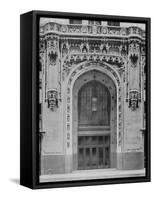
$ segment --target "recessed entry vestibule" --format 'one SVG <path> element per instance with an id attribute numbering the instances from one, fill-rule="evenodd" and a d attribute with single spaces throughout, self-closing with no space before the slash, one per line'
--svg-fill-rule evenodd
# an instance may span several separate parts
<path id="1" fill-rule="evenodd" d="M 100 71 L 94 69 L 80 75 L 75 81 L 72 91 L 72 134 L 73 166 L 73 170 L 103 169 L 108 168 L 116 168 L 117 164 L 116 151 L 117 153 L 117 98 L 116 87 L 113 80 L 106 74 Z"/>

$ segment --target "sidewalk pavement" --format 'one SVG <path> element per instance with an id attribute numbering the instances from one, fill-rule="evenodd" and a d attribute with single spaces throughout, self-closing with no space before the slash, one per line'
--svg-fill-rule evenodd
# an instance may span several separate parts
<path id="1" fill-rule="evenodd" d="M 81 170 L 73 171 L 72 173 L 60 174 L 40 175 L 40 182 L 49 182 L 62 181 L 81 180 L 98 179 L 104 179 L 115 178 L 130 177 L 134 177 L 145 176 L 145 169 L 135 170 L 120 170 L 112 168 L 108 169 L 103 169 Z"/>

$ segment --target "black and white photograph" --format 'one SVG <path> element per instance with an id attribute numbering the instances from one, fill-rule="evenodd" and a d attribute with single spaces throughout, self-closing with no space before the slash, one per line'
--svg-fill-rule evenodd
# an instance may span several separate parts
<path id="1" fill-rule="evenodd" d="M 153 135 L 154 126 L 152 112 L 154 108 L 154 91 L 152 87 L 154 83 L 153 52 L 154 48 L 154 11 L 152 2 L 114 0 L 107 1 L 97 0 L 93 1 L 51 0 L 17 0 L 11 1 L 2 1 L 0 14 L 1 24 L 0 38 L 1 72 L 0 82 L 1 90 L 0 104 L 1 138 L 0 151 L 1 155 L 0 176 L 0 199 L 31 200 L 29 199 L 44 200 L 52 199 L 61 200 L 93 200 L 97 199 L 118 200 L 151 200 L 153 195 L 154 187 L 152 168 L 154 165 L 153 152 L 154 154 Z"/>
<path id="2" fill-rule="evenodd" d="M 146 55 L 146 24 L 126 21 L 101 19 L 73 18 L 40 17 L 39 22 L 39 128 L 39 183 L 45 183 L 67 181 L 98 180 L 119 178 L 146 177 L 146 149 L 145 145 L 147 113 L 146 112 Z"/>

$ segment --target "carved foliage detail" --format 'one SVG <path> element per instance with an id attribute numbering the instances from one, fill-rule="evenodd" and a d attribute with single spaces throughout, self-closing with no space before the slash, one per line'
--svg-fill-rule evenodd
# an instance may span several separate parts
<path id="1" fill-rule="evenodd" d="M 132 65 L 130 66 L 135 67 L 136 67 L 138 59 L 138 55 L 136 54 L 132 54 L 131 53 L 130 58 Z"/>
<path id="2" fill-rule="evenodd" d="M 53 65 L 52 66 L 56 65 L 58 54 L 58 43 L 56 39 L 55 38 L 51 38 L 47 41 L 48 55 L 49 65 Z"/>
<path id="3" fill-rule="evenodd" d="M 50 51 L 48 55 L 49 59 L 49 64 L 52 65 L 56 65 L 57 53 L 58 52 L 51 51 L 51 53 Z"/>
<path id="4" fill-rule="evenodd" d="M 69 74 L 71 69 L 77 64 L 81 63 L 85 61 L 96 62 L 104 62 L 114 66 L 114 67 L 118 68 L 119 73 L 121 76 L 124 71 L 121 69 L 124 68 L 124 62 L 122 57 L 114 56 L 104 55 L 100 54 L 94 55 L 96 54 L 81 54 L 75 55 L 77 54 L 73 54 L 69 56 L 67 56 L 67 57 L 65 61 L 64 61 L 62 73 L 63 80 L 65 80 L 65 76 L 66 78 Z"/>
<path id="5" fill-rule="evenodd" d="M 137 65 L 139 58 L 140 49 L 140 45 L 135 41 L 132 41 L 129 45 L 129 50 L 130 56 L 129 56 L 131 63 L 131 67 L 134 67 L 134 69 Z"/>

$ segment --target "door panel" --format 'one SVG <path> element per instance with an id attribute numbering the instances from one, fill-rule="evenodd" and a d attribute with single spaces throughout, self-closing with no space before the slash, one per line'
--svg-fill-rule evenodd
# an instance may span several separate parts
<path id="1" fill-rule="evenodd" d="M 97 81 L 91 81 L 83 86 L 80 90 L 78 96 L 78 107 L 79 121 L 79 125 L 103 125 L 109 125 L 110 123 L 110 96 L 107 88 L 103 85 Z"/>
<path id="2" fill-rule="evenodd" d="M 84 161 L 85 159 L 84 163 L 85 161 L 85 165 L 88 169 L 90 167 L 91 163 L 91 157 L 90 152 L 90 148 L 85 148 L 85 154 Z"/>
<path id="3" fill-rule="evenodd" d="M 110 167 L 110 144 L 108 143 L 104 143 L 105 141 L 109 141 L 110 137 L 111 136 L 79 136 L 78 139 L 78 169 L 87 169 L 102 168 L 106 168 Z"/>
<path id="4" fill-rule="evenodd" d="M 97 149 L 98 148 L 95 147 L 91 148 L 91 164 L 92 168 L 93 168 L 97 167 L 98 159 L 97 153 Z"/>
<path id="5" fill-rule="evenodd" d="M 79 148 L 78 151 L 78 164 L 82 170 L 83 167 L 84 169 L 84 148 Z"/>
<path id="6" fill-rule="evenodd" d="M 98 162 L 99 169 L 102 165 L 103 167 L 104 161 L 104 156 L 105 156 L 103 152 L 104 152 L 104 151 L 103 147 L 99 147 L 99 156 L 98 154 L 99 158 L 99 164 Z"/>

